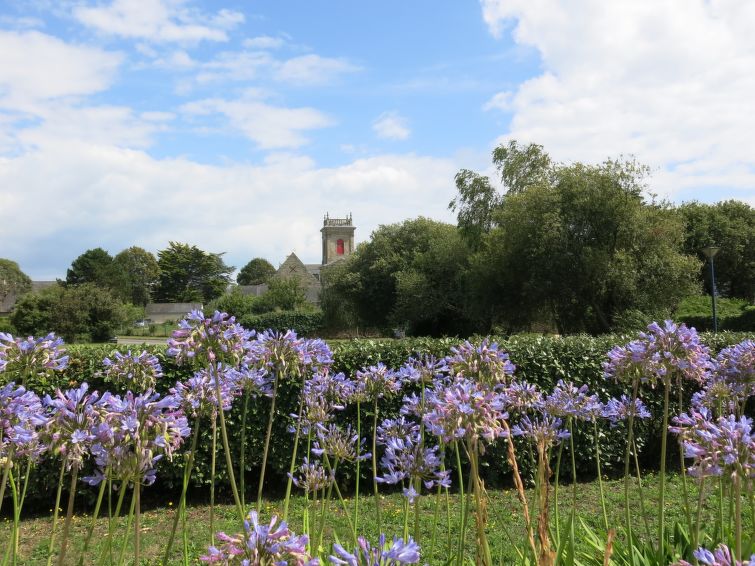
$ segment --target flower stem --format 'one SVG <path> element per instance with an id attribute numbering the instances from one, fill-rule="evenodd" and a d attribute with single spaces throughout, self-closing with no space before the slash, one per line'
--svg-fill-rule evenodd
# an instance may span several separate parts
<path id="1" fill-rule="evenodd" d="M 301 428 L 301 423 L 304 405 L 304 392 L 305 380 L 303 379 L 301 386 L 298 415 L 295 433 L 294 442 L 287 483 L 284 504 L 283 520 L 286 521 L 288 516 L 288 512 L 293 479 L 293 474 L 296 467 L 296 461 Z"/>
<path id="2" fill-rule="evenodd" d="M 560 471 L 563 451 L 565 442 L 560 442 L 557 455 L 555 472 L 554 493 L 554 520 L 555 524 L 556 546 L 560 548 L 560 543 L 561 539 L 560 534 L 560 523 L 559 500 Z"/>
<path id="3" fill-rule="evenodd" d="M 217 433 L 217 411 L 213 413 L 211 427 L 212 440 L 211 449 L 211 474 L 210 497 L 210 502 L 209 523 L 211 543 L 214 547 L 215 541 L 214 517 L 215 497 L 216 457 Z"/>
<path id="4" fill-rule="evenodd" d="M 460 452 L 458 446 L 458 442 L 454 443 L 457 472 L 459 483 L 460 519 L 460 525 L 459 536 L 457 546 L 457 557 L 456 562 L 458 566 L 463 565 L 463 553 L 466 524 L 466 501 L 464 495 L 464 488 L 463 473 L 460 456 Z"/>
<path id="5" fill-rule="evenodd" d="M 377 472 L 377 447 L 376 443 L 377 435 L 378 405 L 378 401 L 375 397 L 373 405 L 373 418 L 372 441 L 372 464 L 373 486 L 378 534 L 382 533 L 380 500 L 378 491 Z"/>
<path id="6" fill-rule="evenodd" d="M 109 475 L 109 469 L 106 469 L 105 476 L 101 481 L 96 502 L 95 508 L 93 512 L 91 521 L 78 563 L 79 566 L 83 566 L 85 556 L 88 550 L 89 546 L 100 510 L 105 491 L 108 485 L 107 478 Z"/>
<path id="7" fill-rule="evenodd" d="M 135 508 L 136 499 L 134 490 L 132 494 L 131 502 L 127 519 L 125 532 L 128 533 L 130 530 Z M 124 557 L 127 544 L 129 539 L 127 534 L 123 539 L 119 556 L 117 563 L 117 566 L 121 566 L 123 562 Z"/>
<path id="8" fill-rule="evenodd" d="M 217 366 L 213 365 L 212 369 L 215 379 L 216 398 L 219 417 L 220 421 L 221 437 L 225 455 L 227 471 L 235 503 L 240 520 L 243 523 L 245 517 L 234 475 L 232 457 L 230 449 L 225 421 L 221 391 L 220 386 L 220 377 L 218 373 Z"/>
<path id="9" fill-rule="evenodd" d="M 78 474 L 78 468 L 73 466 L 69 491 L 69 495 L 63 533 L 62 537 L 60 553 L 58 559 L 58 566 L 63 566 L 67 548 L 68 539 L 73 512 L 76 487 L 76 482 Z"/>
<path id="10" fill-rule="evenodd" d="M 257 510 L 260 511 L 262 507 L 262 497 L 270 440 L 271 437 L 275 411 L 277 392 L 279 381 L 280 372 L 278 370 L 275 374 L 271 404 L 266 433 L 263 451 L 263 458 L 259 481 L 257 497 Z"/>
<path id="11" fill-rule="evenodd" d="M 607 533 L 609 529 L 603 484 L 602 480 L 601 461 L 597 420 L 593 420 L 594 441 L 595 445 L 596 459 L 597 470 L 599 489 L 605 531 Z"/>
<path id="12" fill-rule="evenodd" d="M 360 474 L 360 464 L 361 460 L 360 456 L 361 444 L 361 404 L 359 400 L 357 402 L 357 434 L 356 457 L 355 484 L 354 509 L 354 531 L 357 533 L 359 517 L 359 496 Z"/>
<path id="13" fill-rule="evenodd" d="M 47 565 L 49 566 L 52 564 L 53 556 L 53 550 L 58 520 L 61 496 L 62 492 L 63 482 L 66 464 L 66 459 L 63 458 L 60 471 L 58 485 L 56 493 L 55 505 L 53 513 L 53 521 L 48 550 L 48 558 Z"/>
<path id="14" fill-rule="evenodd" d="M 630 483 L 630 470 L 631 452 L 634 441 L 633 436 L 634 415 L 638 391 L 639 383 L 638 378 L 635 377 L 633 381 L 633 389 L 627 424 L 628 434 L 625 452 L 624 471 L 624 496 L 625 526 L 627 538 L 627 547 L 631 557 L 634 554 L 631 518 L 631 514 L 629 501 Z"/>
<path id="15" fill-rule="evenodd" d="M 678 439 L 678 447 L 682 480 L 682 489 L 685 514 L 687 521 L 688 532 L 691 532 L 693 528 L 687 485 L 687 476 L 685 464 L 684 449 L 683 451 L 681 436 Z M 683 395 L 681 383 L 681 379 L 678 382 L 678 407 L 679 414 L 683 414 Z"/>
<path id="16" fill-rule="evenodd" d="M 241 439 L 239 469 L 239 479 L 241 506 L 245 509 L 245 460 L 246 452 L 247 418 L 249 398 L 249 392 L 248 388 L 244 388 L 244 394 L 241 425 Z"/>
<path id="17" fill-rule="evenodd" d="M 134 484 L 135 507 L 134 536 L 134 565 L 139 566 L 141 562 L 140 560 L 141 540 L 140 532 L 141 530 L 140 491 L 141 493 L 141 478 L 137 478 Z"/>
<path id="18" fill-rule="evenodd" d="M 661 439 L 661 456 L 659 476 L 658 522 L 658 557 L 659 563 L 663 563 L 665 555 L 665 503 L 666 463 L 667 447 L 668 425 L 669 399 L 670 389 L 670 379 L 667 377 L 664 381 L 664 400 Z"/>

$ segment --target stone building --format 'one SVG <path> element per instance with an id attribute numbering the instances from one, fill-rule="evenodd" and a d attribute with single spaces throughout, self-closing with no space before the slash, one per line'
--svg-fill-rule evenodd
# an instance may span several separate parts
<path id="1" fill-rule="evenodd" d="M 323 268 L 347 257 L 354 251 L 355 245 L 354 239 L 355 229 L 351 213 L 345 218 L 331 218 L 327 213 L 323 219 L 323 225 L 321 229 L 322 241 L 322 262 L 318 264 L 304 264 L 293 251 L 283 262 L 272 277 L 280 279 L 290 279 L 295 277 L 299 279 L 308 301 L 315 304 L 319 304 L 319 297 L 322 286 L 321 276 Z M 265 293 L 268 285 L 239 286 L 243 294 L 259 296 Z"/>

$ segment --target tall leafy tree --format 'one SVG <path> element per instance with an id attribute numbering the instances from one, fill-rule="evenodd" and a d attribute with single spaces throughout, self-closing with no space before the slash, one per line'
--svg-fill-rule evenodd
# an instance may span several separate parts
<path id="1" fill-rule="evenodd" d="M 117 292 L 122 299 L 135 305 L 145 306 L 150 301 L 152 293 L 159 280 L 160 268 L 156 259 L 153 254 L 137 246 L 132 246 L 118 253 L 113 260 L 113 269 L 122 275 L 117 281 L 118 285 Z"/>
<path id="2" fill-rule="evenodd" d="M 730 200 L 713 204 L 693 202 L 683 204 L 677 209 L 685 226 L 685 237 L 683 247 L 685 253 L 703 258 L 700 250 L 709 245 L 716 245 L 721 249 L 714 259 L 717 290 L 722 296 L 745 299 L 751 302 L 755 301 L 755 209 L 745 202 Z M 710 291 L 709 267 L 707 263 L 701 267 L 700 279 L 705 283 L 706 291 Z"/>
<path id="3" fill-rule="evenodd" d="M 255 258 L 251 260 L 241 269 L 236 278 L 239 285 L 258 285 L 267 283 L 276 271 L 275 267 L 268 261 L 263 258 Z"/>
<path id="4" fill-rule="evenodd" d="M 107 251 L 99 247 L 86 251 L 78 257 L 72 262 L 71 267 L 67 270 L 66 283 L 70 285 L 76 285 L 86 283 L 91 283 L 103 287 L 113 287 L 115 274 L 113 267 L 113 258 Z"/>
<path id="5" fill-rule="evenodd" d="M 155 299 L 159 302 L 199 302 L 208 303 L 219 296 L 224 292 L 231 281 L 230 274 L 236 269 L 223 263 L 222 253 L 214 253 L 206 252 L 196 247 L 181 243 L 170 242 L 169 247 L 158 252 L 158 263 L 160 270 L 159 283 L 155 292 Z"/>
<path id="6" fill-rule="evenodd" d="M 14 261 L 7 259 L 0 258 L 0 304 L 8 295 L 20 296 L 30 291 L 32 286 L 31 280 L 20 268 L 18 264 Z"/>

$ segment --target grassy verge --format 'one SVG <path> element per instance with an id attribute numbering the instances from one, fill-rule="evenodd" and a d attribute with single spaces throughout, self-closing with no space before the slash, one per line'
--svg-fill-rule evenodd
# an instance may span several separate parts
<path id="1" fill-rule="evenodd" d="M 517 548 L 524 549 L 526 545 L 521 508 L 513 490 L 489 490 L 488 530 L 493 558 L 501 564 L 512 564 L 517 558 Z M 435 505 L 434 497 L 423 496 L 420 501 L 420 543 L 422 547 L 422 564 L 444 564 L 453 550 L 449 551 L 449 545 L 455 545 L 459 531 L 459 497 L 452 493 L 449 499 L 451 520 L 450 529 L 446 525 L 445 498 L 442 498 L 434 550 L 431 545 Z M 160 564 L 178 501 L 165 501 L 165 506 L 146 510 L 142 517 L 142 564 Z M 21 528 L 19 564 L 46 564 L 51 517 L 23 519 Z M 194 564 L 210 543 L 209 506 L 197 505 L 188 508 L 188 548 Z M 578 484 L 576 512 L 578 517 L 596 532 L 603 533 L 603 523 L 597 482 Z M 338 500 L 334 497 L 327 512 L 321 556 L 327 558 L 333 541 L 338 540 L 347 548 L 351 546 L 351 536 L 347 518 Z M 398 493 L 381 497 L 384 529 L 389 538 L 395 534 L 401 536 L 403 527 L 404 500 Z M 609 524 L 613 529 L 623 526 L 623 483 L 619 481 L 605 482 Z M 680 478 L 672 476 L 667 485 L 667 524 L 684 520 Z M 84 513 L 74 516 L 69 555 L 71 564 L 77 563 L 91 518 Z M 233 505 L 218 505 L 216 509 L 215 530 L 233 534 L 241 530 Z M 360 497 L 360 533 L 372 540 L 377 539 L 372 497 Z M 108 525 L 107 518 L 97 520 L 91 549 L 83 564 L 93 564 L 106 547 Z M 657 475 L 643 478 L 650 533 L 655 533 L 654 514 L 656 499 Z M 305 502 L 303 497 L 297 496 L 292 499 L 288 525 L 297 535 L 303 532 L 302 519 Z M 126 543 L 125 564 L 132 564 L 131 547 L 133 531 L 124 540 L 125 516 L 116 521 L 115 560 L 122 544 Z M 717 510 L 717 501 L 712 494 L 705 498 L 702 525 L 711 529 Z M 266 501 L 260 521 L 267 522 L 273 515 L 282 515 L 283 500 Z M 568 517 L 571 507 L 571 486 L 561 486 L 560 501 L 562 523 Z M 632 515 L 637 518 L 633 529 L 642 537 L 645 529 L 637 497 L 632 497 Z M 473 527 L 467 529 L 466 547 L 469 558 L 473 558 L 475 545 Z M 10 522 L 4 518 L 0 538 L 3 549 L 10 532 Z M 170 564 L 181 564 L 180 542 L 176 545 Z M 311 520 L 312 539 L 316 538 L 319 517 L 315 512 Z M 744 532 L 753 533 L 753 526 L 748 508 Z M 577 532 L 578 548 L 585 552 L 590 551 Z M 353 509 L 353 498 L 347 498 L 348 509 Z M 696 500 L 697 494 L 693 487 L 690 499 Z M 410 535 L 413 531 L 413 514 L 410 518 Z"/>

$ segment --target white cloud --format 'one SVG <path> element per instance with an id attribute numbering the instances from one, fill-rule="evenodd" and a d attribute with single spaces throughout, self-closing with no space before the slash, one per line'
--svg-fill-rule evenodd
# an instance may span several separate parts
<path id="1" fill-rule="evenodd" d="M 226 262 L 241 267 L 252 257 L 263 256 L 276 264 L 294 249 L 306 263 L 320 261 L 320 221 L 325 211 L 336 217 L 352 211 L 357 227 L 357 240 L 364 240 L 380 224 L 400 221 L 418 214 L 450 220 L 446 205 L 454 193 L 453 175 L 459 166 L 450 160 L 410 155 L 385 155 L 356 161 L 340 167 L 318 168 L 309 158 L 279 153 L 260 165 L 210 166 L 183 159 L 155 159 L 143 152 L 100 145 L 75 142 L 33 150 L 14 158 L 0 158 L 0 241 L 4 241 L 4 255 L 16 259 L 34 279 L 61 277 L 72 260 L 87 248 L 102 246 L 113 254 L 133 244 L 155 251 L 165 248 L 169 240 L 192 243 L 208 251 L 227 252 Z M 25 187 L 22 192 L 11 187 Z"/>
<path id="2" fill-rule="evenodd" d="M 398 140 L 407 140 L 411 134 L 406 118 L 395 112 L 384 112 L 373 122 L 372 127 L 378 137 L 385 139 Z"/>
<path id="3" fill-rule="evenodd" d="M 180 110 L 189 116 L 209 116 L 220 114 L 225 116 L 230 126 L 240 131 L 262 149 L 297 148 L 307 143 L 307 139 L 302 135 L 301 131 L 323 128 L 332 124 L 332 119 L 317 110 L 308 107 L 296 108 L 277 107 L 265 103 L 256 96 L 257 92 L 253 91 L 245 97 L 233 100 L 217 99 L 207 99 L 186 103 Z"/>
<path id="4" fill-rule="evenodd" d="M 244 22 L 244 17 L 242 13 L 224 9 L 211 16 L 185 6 L 187 0 L 113 0 L 112 4 L 105 6 L 79 6 L 74 11 L 74 15 L 81 23 L 102 33 L 154 42 L 170 42 L 195 43 L 203 40 L 224 42 L 228 40 L 227 31 Z"/>
<path id="5" fill-rule="evenodd" d="M 302 85 L 327 83 L 343 74 L 357 72 L 361 68 L 343 59 L 329 58 L 313 54 L 309 54 L 286 60 L 280 64 L 275 75 L 279 81 Z"/>
<path id="6" fill-rule="evenodd" d="M 541 54 L 543 73 L 522 83 L 510 98 L 501 92 L 486 105 L 493 108 L 503 101 L 512 115 L 508 138 L 540 143 L 559 160 L 600 161 L 609 156 L 630 154 L 658 169 L 652 188 L 664 195 L 683 199 L 694 188 L 731 188 L 744 200 L 755 200 L 755 157 L 751 152 L 755 118 L 751 105 L 755 95 L 755 39 L 751 25 L 755 20 L 755 4 L 749 1 L 707 2 L 700 0 L 631 0 L 611 2 L 600 0 L 568 0 L 560 3 L 526 0 L 482 0 L 483 16 L 493 34 L 499 36 L 509 28 L 517 44 L 533 47 Z"/>
<path id="7" fill-rule="evenodd" d="M 281 47 L 285 44 L 285 40 L 283 38 L 264 35 L 243 40 L 242 45 L 247 48 L 252 49 L 276 49 Z"/>
<path id="8" fill-rule="evenodd" d="M 121 55 L 92 47 L 71 45 L 51 36 L 35 31 L 24 32 L 0 31 L 0 107 L 32 111 L 38 102 L 48 99 L 86 95 L 101 91 L 109 86 L 122 59 Z"/>

